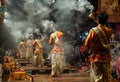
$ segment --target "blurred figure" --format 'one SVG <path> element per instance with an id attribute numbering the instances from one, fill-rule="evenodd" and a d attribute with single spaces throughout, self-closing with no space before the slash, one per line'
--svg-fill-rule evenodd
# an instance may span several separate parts
<path id="1" fill-rule="evenodd" d="M 26 56 L 26 43 L 25 39 L 22 39 L 20 43 L 19 42 L 20 54 L 20 58 L 25 58 Z"/>
<path id="2" fill-rule="evenodd" d="M 26 49 L 27 47 L 26 55 L 26 59 L 32 62 L 33 62 L 33 46 L 34 40 L 32 35 L 30 35 L 30 36 L 26 43 Z"/>
<path id="3" fill-rule="evenodd" d="M 52 60 L 51 58 L 52 68 L 51 76 L 53 77 L 56 77 L 61 76 L 61 75 L 63 71 L 63 69 L 65 65 L 65 59 L 63 46 L 62 41 L 63 37 L 63 33 L 59 31 L 56 30 L 54 24 L 52 24 L 53 31 L 54 31 L 50 36 L 49 40 L 49 44 L 53 46 L 53 49 L 51 51 Z"/>
<path id="4" fill-rule="evenodd" d="M 115 35 L 114 32 L 111 36 L 111 41 L 115 41 Z"/>
<path id="5" fill-rule="evenodd" d="M 35 67 L 43 67 L 44 65 L 45 59 L 43 57 L 43 52 L 42 45 L 44 41 L 44 38 L 42 34 L 38 31 L 37 34 L 37 40 L 36 38 L 33 44 L 34 48 L 35 46 L 34 55 L 34 63 Z"/>
<path id="6" fill-rule="evenodd" d="M 118 51 L 115 61 L 116 59 L 116 69 L 117 79 L 119 79 L 120 81 L 120 44 L 117 44 L 117 51 Z"/>
<path id="7" fill-rule="evenodd" d="M 98 26 L 91 29 L 85 41 L 85 45 L 86 47 L 90 47 L 92 51 L 89 59 L 90 61 L 91 69 L 90 74 L 91 78 L 91 82 L 111 82 L 111 76 L 112 78 L 111 74 L 112 70 L 111 72 L 111 67 L 110 63 L 111 59 L 110 52 L 110 40 L 112 33 L 112 29 L 107 27 L 106 24 L 108 19 L 108 15 L 104 13 L 100 13 L 100 15 L 98 17 Z"/>
<path id="8" fill-rule="evenodd" d="M 3 70 L 2 75 L 2 80 L 3 82 L 7 82 L 10 78 L 10 75 L 12 71 L 13 70 L 15 65 L 14 58 L 9 56 L 10 55 L 6 55 L 6 57 L 5 55 L 3 59 L 2 70 Z"/>

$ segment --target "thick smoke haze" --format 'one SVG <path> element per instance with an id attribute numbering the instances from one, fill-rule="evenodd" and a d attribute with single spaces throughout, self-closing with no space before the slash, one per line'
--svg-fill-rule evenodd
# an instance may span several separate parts
<path id="1" fill-rule="evenodd" d="M 66 53 L 70 54 L 70 52 L 73 46 L 73 45 L 68 43 L 68 42 L 73 36 L 75 32 L 76 28 L 82 29 L 89 28 L 86 24 L 87 21 L 88 23 L 88 19 L 89 11 L 94 8 L 93 7 L 88 0 L 8 0 L 6 3 L 6 12 L 4 21 L 3 26 L 4 28 L 8 29 L 12 37 L 14 37 L 14 41 L 18 43 L 20 41 L 21 37 L 28 39 L 31 33 L 34 33 L 39 30 L 43 33 L 44 37 L 45 37 L 44 48 L 46 52 L 50 51 L 50 46 L 48 46 L 48 42 L 49 36 L 52 31 L 50 24 L 53 23 L 55 24 L 56 28 L 64 32 L 65 37 L 64 39 L 65 49 L 67 50 Z M 68 38 L 69 36 L 70 38 L 70 39 Z M 71 48 L 69 47 L 72 46 Z M 8 37 L 7 35 L 6 37 Z M 71 33 L 73 34 L 70 34 Z"/>
<path id="2" fill-rule="evenodd" d="M 6 2 L 6 9 L 7 13 L 5 17 L 5 21 L 4 23 L 6 27 L 11 28 L 11 29 L 13 36 L 15 36 L 14 33 L 16 31 L 21 31 L 17 33 L 19 34 L 22 33 L 28 34 L 28 37 L 31 32 L 35 31 L 35 29 L 43 29 L 41 30 L 47 33 L 47 29 L 51 28 L 50 27 L 49 23 L 54 22 L 56 24 L 57 28 L 61 29 L 65 31 L 66 31 L 74 26 L 81 26 L 78 24 L 82 21 L 84 22 L 81 23 L 86 23 L 82 20 L 84 18 L 82 17 L 83 15 L 87 15 L 84 17 L 88 17 L 88 15 L 89 13 L 86 11 L 94 8 L 93 7 L 87 0 L 70 0 L 72 1 L 66 0 L 10 0 Z M 81 16 L 78 20 L 76 18 L 78 25 L 75 24 L 71 21 L 75 18 L 74 16 L 76 11 L 80 12 Z M 84 14 L 85 13 L 86 13 L 88 14 Z M 67 30 L 64 30 L 65 29 Z M 17 37 L 18 39 L 18 36 Z"/>

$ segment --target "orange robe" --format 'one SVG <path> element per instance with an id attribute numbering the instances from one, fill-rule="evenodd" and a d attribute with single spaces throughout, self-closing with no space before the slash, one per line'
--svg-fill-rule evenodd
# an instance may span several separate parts
<path id="1" fill-rule="evenodd" d="M 52 33 L 49 40 L 49 44 L 52 44 L 54 47 L 51 51 L 51 53 L 62 52 L 64 52 L 62 48 L 60 47 L 55 47 L 57 46 L 58 46 L 54 39 L 54 36 L 53 38 Z M 59 39 L 63 37 L 63 33 L 59 31 L 56 31 L 55 33 L 58 38 Z M 62 42 L 63 41 L 59 40 L 59 43 L 62 44 Z"/>
<path id="2" fill-rule="evenodd" d="M 63 33 L 59 31 L 57 31 L 55 32 L 50 35 L 49 44 L 53 45 L 53 49 L 51 50 L 52 62 L 51 60 L 52 64 L 52 68 L 51 75 L 54 76 L 58 76 L 62 74 L 63 69 L 65 66 L 65 62 L 64 51 L 62 43 Z"/>
<path id="3" fill-rule="evenodd" d="M 90 30 L 90 31 L 87 37 L 85 42 L 85 46 L 90 46 L 92 50 L 92 53 L 90 57 L 90 61 L 92 62 L 102 60 L 111 60 L 111 55 L 110 57 L 109 51 L 107 54 L 106 49 L 105 51 L 99 40 L 94 30 Z M 112 29 L 108 27 L 106 27 L 106 26 L 101 29 L 106 33 L 106 36 L 109 42 L 110 39 L 111 34 L 112 36 Z M 93 55 L 94 53 L 94 57 Z M 103 52 L 104 52 L 104 53 L 103 54 Z M 101 55 L 102 54 L 104 55 Z"/>
<path id="4" fill-rule="evenodd" d="M 42 46 L 43 41 L 41 41 L 37 39 L 36 39 L 33 44 L 33 45 L 35 48 L 34 54 L 36 54 L 36 55 L 40 53 L 43 53 Z"/>
<path id="5" fill-rule="evenodd" d="M 85 42 L 85 46 L 90 46 L 92 51 L 91 55 L 90 56 L 90 60 L 89 58 L 90 62 L 90 82 L 112 82 L 111 79 L 112 79 L 111 76 L 111 70 L 110 61 L 111 59 L 109 46 L 110 42 L 110 38 L 112 34 L 112 29 L 109 28 L 105 26 L 99 27 L 99 24 L 98 27 L 96 27 L 90 30 L 90 31 L 87 37 Z M 106 34 L 103 34 L 104 33 Z"/>
<path id="6" fill-rule="evenodd" d="M 35 54 L 34 58 L 33 62 L 34 60 L 34 65 L 37 67 L 43 67 L 44 66 L 45 58 L 44 60 L 43 55 L 42 44 L 44 39 L 43 38 L 41 39 L 36 39 L 33 44 L 34 48 L 35 46 L 34 56 Z"/>

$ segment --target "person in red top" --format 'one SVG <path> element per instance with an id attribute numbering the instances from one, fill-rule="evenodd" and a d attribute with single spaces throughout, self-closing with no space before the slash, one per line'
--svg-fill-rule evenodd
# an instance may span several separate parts
<path id="1" fill-rule="evenodd" d="M 86 47 L 90 47 L 92 51 L 92 52 L 89 59 L 90 63 L 90 67 L 91 65 L 90 70 L 91 68 L 90 74 L 91 78 L 91 82 L 111 82 L 111 68 L 110 63 L 111 59 L 110 52 L 110 40 L 112 33 L 112 29 L 106 26 L 107 21 L 108 19 L 108 15 L 105 13 L 100 13 L 98 17 L 98 26 L 91 29 L 87 37 L 86 36 L 85 45 Z"/>

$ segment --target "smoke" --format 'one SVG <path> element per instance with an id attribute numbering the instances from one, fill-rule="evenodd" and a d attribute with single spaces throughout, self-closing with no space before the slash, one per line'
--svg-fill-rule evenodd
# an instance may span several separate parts
<path id="1" fill-rule="evenodd" d="M 74 0 L 68 1 L 70 0 L 57 0 L 54 6 L 56 8 L 60 10 L 74 10 L 76 6 L 76 1 Z"/>
<path id="2" fill-rule="evenodd" d="M 6 10 L 7 14 L 5 16 L 4 25 L 3 25 L 4 27 L 9 29 L 10 34 L 15 38 L 15 42 L 19 42 L 19 40 L 23 35 L 26 39 L 31 35 L 29 34 L 34 33 L 39 30 L 42 32 L 46 40 L 44 46 L 45 44 L 45 50 L 46 52 L 50 50 L 51 49 L 46 48 L 46 46 L 48 43 L 49 36 L 52 31 L 50 24 L 53 23 L 56 25 L 56 29 L 57 28 L 64 32 L 65 37 L 64 39 L 65 45 L 68 40 L 71 40 L 71 37 L 69 33 L 73 32 L 73 34 L 75 33 L 75 29 L 78 28 L 84 29 L 87 22 L 85 21 L 88 21 L 89 10 L 93 9 L 93 7 L 88 0 L 8 0 L 6 3 Z M 71 44 L 67 43 L 67 46 L 64 48 L 68 51 L 66 52 L 67 54 L 70 48 L 69 46 L 74 46 Z M 88 28 L 88 26 L 85 27 Z M 70 38 L 70 39 L 68 38 L 69 36 Z"/>
<path id="3" fill-rule="evenodd" d="M 81 26 L 78 24 L 85 23 L 86 22 L 81 19 L 83 19 L 83 15 L 85 17 L 88 17 L 88 15 L 83 13 L 87 13 L 90 14 L 87 11 L 88 8 L 89 10 L 93 9 L 93 6 L 86 0 L 70 0 L 72 1 L 66 0 L 16 0 L 18 1 L 12 0 L 10 0 L 6 2 L 7 13 L 5 17 L 5 21 L 6 26 L 12 29 L 12 31 L 19 31 L 21 32 L 21 34 L 25 31 L 24 33 L 30 34 L 28 33 L 31 33 L 26 31 L 30 31 L 29 29 L 31 29 L 31 31 L 32 31 L 36 29 L 42 29 L 44 33 L 48 31 L 46 30 L 50 28 L 49 23 L 54 22 L 56 24 L 57 28 L 64 30 L 65 32 L 69 29 L 73 30 L 72 27 Z M 76 23 L 73 23 L 73 21 L 74 19 Z M 78 17 L 78 18 L 76 17 L 77 15 Z M 77 12 L 78 14 L 75 13 Z M 18 33 L 20 34 L 19 32 Z"/>
<path id="4" fill-rule="evenodd" d="M 78 0 L 78 5 L 76 9 L 76 10 L 81 11 L 81 13 L 85 12 L 87 8 L 88 9 L 91 9 L 89 10 L 93 9 L 93 6 L 86 0 Z"/>

